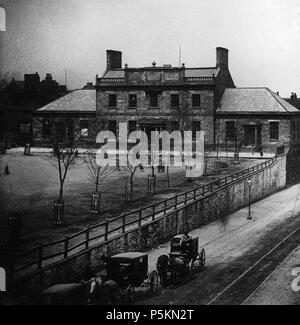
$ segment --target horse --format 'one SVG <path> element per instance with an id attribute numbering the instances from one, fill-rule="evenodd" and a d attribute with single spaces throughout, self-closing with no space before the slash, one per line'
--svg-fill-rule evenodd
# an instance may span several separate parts
<path id="1" fill-rule="evenodd" d="M 120 295 L 121 289 L 120 285 L 115 281 L 113 280 L 102 281 L 102 277 L 97 277 L 99 278 L 93 278 L 91 282 L 89 295 L 90 297 L 90 303 L 96 303 L 107 304 L 111 305 L 116 303 Z"/>
<path id="2" fill-rule="evenodd" d="M 172 284 L 174 284 L 178 283 L 179 279 L 181 281 L 186 278 L 186 277 L 189 273 L 189 270 L 187 262 L 185 258 L 181 256 L 178 256 L 170 255 L 169 265 L 171 273 L 171 278 Z"/>
<path id="3" fill-rule="evenodd" d="M 48 305 L 80 305 L 84 304 L 88 301 L 90 292 L 91 284 L 91 280 L 87 281 L 82 281 L 79 283 L 74 283 L 60 284 L 54 285 L 43 291 L 42 294 L 43 301 Z"/>
<path id="4" fill-rule="evenodd" d="M 157 264 L 156 263 L 158 273 L 160 278 L 160 282 L 162 286 L 167 286 L 168 280 L 168 272 L 170 273 L 171 277 L 171 282 L 174 286 L 178 281 L 183 279 L 189 274 L 189 270 L 187 262 L 185 258 L 181 256 L 175 256 L 171 254 L 172 255 L 162 255 L 158 257 Z"/>
<path id="5" fill-rule="evenodd" d="M 169 261 L 169 256 L 167 255 L 161 255 L 160 257 L 159 255 L 156 265 L 157 269 L 160 280 L 160 283 L 162 287 L 168 286 L 167 285 L 168 279 Z"/>

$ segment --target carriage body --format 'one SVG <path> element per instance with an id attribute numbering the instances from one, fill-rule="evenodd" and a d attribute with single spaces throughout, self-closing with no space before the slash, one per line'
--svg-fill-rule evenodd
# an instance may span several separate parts
<path id="1" fill-rule="evenodd" d="M 198 237 L 194 238 L 191 237 L 187 239 L 185 239 L 185 235 L 181 234 L 173 237 L 171 241 L 170 254 L 172 256 L 181 256 L 187 258 L 189 261 L 196 258 L 197 257 L 199 253 L 198 248 L 199 243 L 199 239 Z"/>
<path id="2" fill-rule="evenodd" d="M 167 255 L 161 255 L 158 259 L 156 264 L 158 273 L 160 278 L 160 282 L 162 286 L 166 286 L 169 282 L 174 285 L 178 282 L 178 279 L 185 280 L 193 274 L 197 273 L 203 269 L 205 265 L 205 251 L 203 247 L 199 254 L 199 238 L 195 236 L 195 238 L 187 236 L 184 234 L 180 234 L 173 237 L 171 241 L 170 248 L 170 253 Z"/>
<path id="3" fill-rule="evenodd" d="M 136 252 L 129 252 L 115 255 L 109 258 L 107 262 L 107 273 L 108 279 L 115 281 L 123 287 L 130 285 L 134 287 L 138 287 L 142 284 L 144 280 L 148 279 L 148 254 Z"/>

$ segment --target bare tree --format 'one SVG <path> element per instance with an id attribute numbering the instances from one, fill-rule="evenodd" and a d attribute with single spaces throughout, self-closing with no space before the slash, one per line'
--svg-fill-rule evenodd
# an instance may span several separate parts
<path id="1" fill-rule="evenodd" d="M 96 154 L 91 150 L 93 149 L 89 149 L 87 154 L 83 159 L 87 167 L 89 175 L 89 178 L 91 182 L 95 187 L 95 192 L 92 193 L 90 212 L 93 213 L 98 213 L 100 212 L 101 204 L 101 196 L 102 194 L 99 190 L 104 180 L 116 170 L 112 167 L 108 165 L 103 166 L 97 163 Z"/>
<path id="2" fill-rule="evenodd" d="M 123 169 L 129 176 L 128 182 L 125 187 L 125 195 L 127 200 L 132 200 L 133 196 L 134 182 L 134 177 L 136 172 L 140 166 L 141 165 L 132 165 L 128 160 L 126 156 L 126 161 L 125 165 L 123 162 Z"/>
<path id="3" fill-rule="evenodd" d="M 216 134 L 215 138 L 216 144 L 217 160 L 219 157 L 220 140 L 221 134 L 220 130 L 221 124 L 219 119 L 218 118 L 215 122 L 216 128 Z"/>
<path id="4" fill-rule="evenodd" d="M 54 156 L 46 160 L 57 169 L 58 173 L 59 183 L 59 192 L 57 200 L 54 203 L 54 224 L 58 225 L 63 223 L 65 215 L 65 206 L 63 198 L 64 190 L 64 186 L 66 178 L 71 166 L 75 164 L 76 159 L 78 156 L 78 147 L 80 139 L 82 135 L 81 133 L 77 133 L 73 134 L 64 122 L 56 123 L 52 120 L 51 125 L 52 132 L 51 137 L 53 148 Z"/>
<path id="5" fill-rule="evenodd" d="M 87 154 L 83 159 L 87 166 L 87 167 L 89 174 L 90 181 L 94 184 L 95 188 L 95 192 L 99 192 L 99 188 L 104 180 L 116 170 L 112 167 L 108 165 L 102 166 L 98 164 L 96 158 L 96 154 L 90 149 L 89 149 Z"/>
<path id="6" fill-rule="evenodd" d="M 192 128 L 192 120 L 193 114 L 192 105 L 190 105 L 188 96 L 189 96 L 188 92 L 184 90 L 181 94 L 179 106 L 178 108 L 174 109 L 174 112 L 178 119 L 179 124 L 179 128 L 182 133 L 185 131 L 190 131 Z"/>
<path id="7" fill-rule="evenodd" d="M 58 197 L 58 201 L 62 201 L 63 197 L 64 185 L 66 177 L 71 165 L 73 165 L 75 161 L 78 156 L 78 146 L 81 135 L 77 134 L 73 135 L 69 134 L 69 129 L 66 127 L 62 128 L 60 124 L 59 128 L 55 123 L 53 126 L 52 140 L 53 138 L 54 162 L 50 161 L 50 162 L 58 171 L 60 187 Z"/>

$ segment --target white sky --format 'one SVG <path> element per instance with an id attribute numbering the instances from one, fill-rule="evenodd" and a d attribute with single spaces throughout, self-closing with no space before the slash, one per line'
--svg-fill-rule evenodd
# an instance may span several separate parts
<path id="1" fill-rule="evenodd" d="M 0 8 L 0 32 L 3 31 L 7 30 L 6 29 L 6 19 L 5 10 L 2 8 Z"/>
<path id="2" fill-rule="evenodd" d="M 167 64 L 178 65 L 179 47 L 182 46 L 182 60 L 187 67 L 200 66 L 215 66 L 215 47 L 220 46 L 227 47 L 230 51 L 230 70 L 237 86 L 266 86 L 275 91 L 280 91 L 281 96 L 289 96 L 291 91 L 296 91 L 300 95 L 300 0 L 109 0 L 0 0 L 7 11 L 7 31 L 0 34 L 4 39 L 4 60 L 1 67 L 2 73 L 16 71 L 23 73 L 39 72 L 43 78 L 46 72 L 51 72 L 60 82 L 64 83 L 64 69 L 68 70 L 69 84 L 72 88 L 81 87 L 88 81 L 94 81 L 95 75 L 103 73 L 106 63 L 106 49 L 123 50 L 123 65 L 126 61 L 129 66 L 149 66 L 154 59 L 158 65 Z"/>

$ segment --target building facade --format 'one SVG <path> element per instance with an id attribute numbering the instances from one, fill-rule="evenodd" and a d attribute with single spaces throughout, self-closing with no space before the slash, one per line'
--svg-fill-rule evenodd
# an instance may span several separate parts
<path id="1" fill-rule="evenodd" d="M 297 148 L 300 143 L 300 111 L 268 88 L 236 88 L 229 70 L 228 57 L 228 50 L 219 46 L 216 50 L 216 67 L 188 68 L 183 65 L 179 67 L 173 67 L 169 65 L 157 66 L 154 61 L 150 67 L 133 68 L 126 65 L 122 66 L 122 55 L 120 51 L 107 50 L 107 68 L 101 77 L 97 76 L 95 86 L 90 83 L 81 90 L 77 90 L 37 111 L 34 120 L 34 145 L 51 145 L 51 124 L 56 123 L 64 124 L 69 129 L 68 133 L 79 132 L 84 135 L 82 140 L 83 144 L 95 144 L 98 132 L 102 130 L 109 130 L 118 135 L 119 123 L 127 123 L 128 132 L 139 130 L 145 131 L 149 137 L 152 131 L 158 131 L 191 130 L 195 136 L 196 131 L 205 131 L 205 150 L 217 148 L 242 151 L 247 150 L 275 153 L 286 151 L 290 148 L 299 152 Z"/>
<path id="2" fill-rule="evenodd" d="M 261 151 L 271 153 L 278 153 L 289 150 L 288 148 L 300 145 L 300 111 L 284 100 L 278 95 L 267 88 L 236 88 L 234 89 L 226 89 L 223 95 L 220 106 L 217 111 L 217 130 L 216 141 L 223 149 L 227 148 L 231 150 L 247 150 Z"/>
<path id="3" fill-rule="evenodd" d="M 234 83 L 230 74 L 228 66 L 228 49 L 218 47 L 217 52 L 217 61 L 215 67 L 199 68 L 186 68 L 184 64 L 180 67 L 173 67 L 169 65 L 157 66 L 154 61 L 151 67 L 131 68 L 126 64 L 122 69 L 122 53 L 118 51 L 107 50 L 107 68 L 102 77 L 96 79 L 96 102 L 97 118 L 104 128 L 117 133 L 119 122 L 127 123 L 129 131 L 142 130 L 149 135 L 154 131 L 192 130 L 194 135 L 196 131 L 204 131 L 206 146 L 210 148 L 215 142 L 214 136 L 215 114 L 225 88 L 234 87 Z"/>
<path id="4" fill-rule="evenodd" d="M 81 135 L 81 144 L 91 145 L 95 143 L 96 136 L 99 131 L 96 121 L 96 90 L 92 87 L 84 87 L 84 89 L 74 91 L 67 95 L 45 106 L 34 113 L 33 126 L 33 137 L 35 146 L 52 146 L 52 141 L 53 129 L 54 125 L 63 130 L 70 135 Z"/>
<path id="5" fill-rule="evenodd" d="M 41 81 L 38 73 L 33 74 L 24 74 L 24 80 L 20 81 L 14 79 L 9 83 L 5 83 L 3 79 L 1 83 L 3 85 L 0 89 L 0 141 L 7 147 L 22 146 L 33 141 L 33 116 L 35 111 L 50 102 L 52 102 L 68 93 L 65 86 L 61 86 L 52 78 L 51 74 L 47 74 L 45 79 Z"/>

